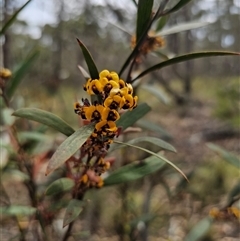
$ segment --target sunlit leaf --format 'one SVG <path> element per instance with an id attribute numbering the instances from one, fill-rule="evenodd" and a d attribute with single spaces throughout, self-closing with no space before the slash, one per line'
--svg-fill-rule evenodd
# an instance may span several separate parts
<path id="1" fill-rule="evenodd" d="M 48 196 L 54 195 L 71 190 L 74 186 L 74 181 L 72 179 L 68 178 L 61 178 L 51 183 L 46 190 L 45 194 Z"/>
<path id="2" fill-rule="evenodd" d="M 84 58 L 88 67 L 90 75 L 92 79 L 98 79 L 99 77 L 99 73 L 95 63 L 89 51 L 85 45 L 78 39 L 77 40 L 84 56 Z"/>
<path id="3" fill-rule="evenodd" d="M 164 13 L 169 14 L 173 12 L 177 11 L 183 7 L 192 0 L 180 0 L 174 7 L 169 10 L 168 10 Z"/>
<path id="4" fill-rule="evenodd" d="M 184 241 L 198 241 L 206 235 L 210 228 L 213 221 L 210 217 L 207 217 L 198 222 L 190 231 L 185 238 Z"/>
<path id="5" fill-rule="evenodd" d="M 92 133 L 94 129 L 95 124 L 90 124 L 82 127 L 76 131 L 63 142 L 58 148 L 49 161 L 46 172 L 46 176 L 47 175 L 59 167 L 69 159 L 72 155 L 76 153 L 79 149 L 85 142 Z"/>
<path id="6" fill-rule="evenodd" d="M 119 168 L 115 171 L 110 174 L 105 180 L 104 178 L 104 186 L 118 184 L 133 181 L 139 179 L 143 177 L 159 170 L 165 165 L 165 161 L 159 160 L 159 158 L 155 156 L 150 156 L 144 160 L 132 163 Z"/>
<path id="7" fill-rule="evenodd" d="M 74 133 L 74 129 L 70 126 L 63 120 L 59 117 L 49 112 L 42 110 L 34 108 L 21 108 L 13 113 L 14 116 L 16 116 L 41 123 L 50 127 L 68 136 L 69 136 Z"/>
<path id="8" fill-rule="evenodd" d="M 152 137 L 140 137 L 133 139 L 127 142 L 127 143 L 117 146 L 116 145 L 114 149 L 120 148 L 124 146 L 126 147 L 126 145 L 125 144 L 137 145 L 135 144 L 139 143 L 144 142 L 150 143 L 154 145 L 158 146 L 165 150 L 171 151 L 172 152 L 176 152 L 176 150 L 173 146 L 166 142 L 158 138 Z"/>
<path id="9" fill-rule="evenodd" d="M 207 144 L 208 148 L 209 148 L 214 151 L 218 154 L 225 160 L 239 169 L 240 169 L 240 159 L 231 153 L 227 151 L 223 148 L 217 145 L 210 143 Z"/>
<path id="10" fill-rule="evenodd" d="M 198 28 L 206 26 L 210 24 L 209 22 L 199 22 L 193 21 L 195 22 L 189 22 L 176 25 L 174 25 L 174 26 L 156 33 L 156 35 L 164 36 L 173 34 L 181 32 Z"/>
<path id="11" fill-rule="evenodd" d="M 1 173 L 1 176 L 2 180 L 9 180 L 13 181 L 14 180 L 20 182 L 29 180 L 30 176 L 25 173 L 19 170 L 15 169 L 5 169 L 3 173 Z"/>
<path id="12" fill-rule="evenodd" d="M 160 59 L 163 59 L 164 61 L 169 60 L 169 58 L 166 54 L 162 53 L 159 49 L 155 50 L 149 54 L 151 54 L 151 55 Z"/>
<path id="13" fill-rule="evenodd" d="M 126 128 L 131 126 L 137 121 L 147 114 L 151 109 L 146 103 L 141 103 L 143 104 L 139 104 L 136 108 L 131 111 L 128 111 L 121 116 L 121 117 L 116 123 L 118 127 L 122 127 L 123 130 L 127 129 Z"/>
<path id="14" fill-rule="evenodd" d="M 63 227 L 64 227 L 73 221 L 77 218 L 78 218 L 79 215 L 83 209 L 83 205 L 85 204 L 84 202 L 76 199 L 71 199 L 67 207 L 63 221 Z"/>
<path id="15" fill-rule="evenodd" d="M 152 94 L 159 100 L 163 103 L 165 104 L 169 104 L 170 102 L 170 100 L 166 94 L 159 88 L 155 86 L 151 85 L 147 84 L 149 85 L 140 85 L 140 88 L 147 91 Z"/>
<path id="16" fill-rule="evenodd" d="M 159 216 L 159 214 L 153 213 L 146 213 L 148 214 L 144 214 L 137 218 L 133 219 L 130 223 L 130 224 L 132 227 L 136 227 L 139 223 L 139 222 L 143 222 L 144 224 L 148 224 L 154 220 L 155 218 Z"/>
<path id="17" fill-rule="evenodd" d="M 0 31 L 0 36 L 5 33 L 8 28 L 13 24 L 18 14 L 32 1 L 30 0 L 28 1 L 14 13 L 11 17 L 3 27 Z"/>
<path id="18" fill-rule="evenodd" d="M 11 108 L 3 108 L 1 111 L 1 116 L 3 124 L 4 125 L 8 125 L 10 126 L 14 124 L 16 118 L 13 115 L 12 117 L 12 113 L 15 111 Z"/>
<path id="19" fill-rule="evenodd" d="M 130 36 L 132 36 L 132 34 L 121 26 L 115 23 L 111 22 L 107 19 L 101 18 L 99 18 L 100 20 L 105 22 L 111 25 L 125 33 L 129 35 Z"/>
<path id="20" fill-rule="evenodd" d="M 161 69 L 161 68 L 169 66 L 175 64 L 190 60 L 199 58 L 217 56 L 240 56 L 240 53 L 236 52 L 218 51 L 207 51 L 205 52 L 201 52 L 191 53 L 175 57 L 166 61 L 164 61 L 151 67 L 147 69 L 141 73 L 136 77 L 132 80 L 132 82 L 140 78 L 153 71 Z"/>
<path id="21" fill-rule="evenodd" d="M 140 120 L 136 122 L 137 123 L 135 124 L 141 128 L 152 131 L 155 133 L 158 133 L 162 135 L 162 137 L 169 139 L 173 138 L 172 137 L 168 132 L 158 125 L 148 120 L 144 119 L 140 119 Z"/>
<path id="22" fill-rule="evenodd" d="M 153 0 L 139 0 L 138 3 L 137 21 L 136 34 L 136 42 L 138 42 L 140 38 L 143 34 L 147 28 L 151 19 L 152 10 L 153 4 Z"/>
<path id="23" fill-rule="evenodd" d="M 88 72 L 87 74 L 87 72 L 82 66 L 78 65 L 78 67 L 84 78 L 87 80 L 90 78 L 91 78 L 89 74 Z"/>
<path id="24" fill-rule="evenodd" d="M 17 216 L 24 217 L 33 215 L 36 211 L 36 208 L 29 206 L 24 206 L 10 205 L 12 206 L 4 207 L 0 207 L 0 211 L 1 215 L 6 216 Z"/>
<path id="25" fill-rule="evenodd" d="M 157 154 L 144 148 L 134 145 L 127 143 L 120 142 L 118 141 L 113 141 L 116 143 L 121 144 L 135 148 L 141 150 L 150 154 L 157 157 L 161 160 L 169 164 L 170 165 L 176 170 L 188 181 L 188 180 L 185 174 L 174 164 L 170 161 L 166 159 L 166 158 L 159 154 Z"/>
<path id="26" fill-rule="evenodd" d="M 13 76 L 8 83 L 6 87 L 6 90 L 7 96 L 10 100 L 11 99 L 13 95 L 18 88 L 18 87 L 23 79 L 24 75 L 27 74 L 29 69 L 39 55 L 40 52 L 39 51 L 35 51 L 32 53 L 24 60 L 23 61 L 20 66 L 13 74 Z"/>

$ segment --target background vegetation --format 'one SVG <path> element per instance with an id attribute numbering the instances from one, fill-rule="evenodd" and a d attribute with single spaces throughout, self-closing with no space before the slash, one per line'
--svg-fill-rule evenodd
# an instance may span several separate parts
<path id="1" fill-rule="evenodd" d="M 189 178 L 189 183 L 183 180 L 178 173 L 165 166 L 155 173 L 138 180 L 97 190 L 90 190 L 84 198 L 89 201 L 74 226 L 72 240 L 170 240 L 174 241 L 211 240 L 238 240 L 239 234 L 239 185 L 239 160 L 236 156 L 240 154 L 239 137 L 239 91 L 239 75 L 240 57 L 224 56 L 193 60 L 167 67 L 142 78 L 140 84 L 146 86 L 137 90 L 141 102 L 145 102 L 153 109 L 136 127 L 142 127 L 144 136 L 155 136 L 167 141 L 177 149 L 177 154 L 166 153 L 166 157 L 183 170 Z M 16 171 L 16 157 L 13 150 L 16 145 L 8 132 L 13 123 L 10 117 L 11 111 L 24 107 L 36 107 L 55 113 L 76 128 L 80 125 L 73 110 L 73 102 L 86 96 L 81 89 L 85 81 L 76 65 L 80 65 L 87 69 L 85 61 L 77 43 L 76 38 L 84 42 L 90 51 L 99 69 L 119 70 L 131 51 L 131 39 L 135 32 L 137 9 L 133 1 L 93 1 L 59 0 L 57 1 L 32 1 L 23 9 L 14 22 L 1 37 L 1 66 L 8 68 L 21 80 L 7 109 L 1 103 L 1 150 L 1 206 L 11 205 L 17 209 L 9 211 L 2 209 L 1 228 L 2 240 L 20 240 L 23 236 L 28 240 L 36 240 L 37 229 L 34 219 L 25 218 L 31 216 L 31 209 L 18 211 L 17 207 L 31 205 L 28 190 L 24 184 L 28 183 L 28 179 L 20 171 Z M 213 50 L 240 51 L 239 40 L 240 5 L 238 0 L 218 1 L 214 0 L 193 1 L 170 15 L 162 31 L 181 23 L 200 20 L 210 22 L 203 27 L 170 35 L 163 36 L 165 44 L 160 50 L 146 56 L 136 74 L 158 62 L 158 58 L 170 57 L 191 52 Z M 57 134 L 51 130 L 45 130 L 37 123 L 18 119 L 14 127 L 23 133 L 18 137 L 26 151 L 32 150 L 37 137 L 32 137 L 23 132 L 39 129 L 40 134 L 47 131 L 48 136 L 42 139 L 38 148 L 34 147 L 35 153 L 29 152 L 35 163 L 34 180 L 39 186 L 36 193 L 45 191 L 46 186 L 40 187 L 47 180 L 44 174 L 46 162 L 64 138 L 62 134 Z M 66 229 L 62 229 L 62 220 L 64 213 L 56 204 L 59 196 L 52 200 L 47 199 L 44 205 L 52 207 L 52 212 L 45 214 L 51 216 L 56 210 L 61 210 L 56 215 L 51 229 L 46 229 L 47 236 L 37 237 L 40 240 L 61 240 Z M 37 8 L 53 17 L 52 23 L 37 27 L 37 33 L 33 28 L 34 23 L 25 18 L 24 11 L 30 13 Z M 122 149 L 115 154 L 118 158 L 113 170 L 127 162 L 143 159 L 146 155 L 131 149 Z M 0 10 L 3 14 L 2 27 L 6 24 L 14 12 L 23 5 L 23 1 L 5 0 Z M 130 133 L 126 138 L 130 139 L 139 135 Z M 169 1 L 169 8 L 180 1 Z M 231 206 L 237 209 L 233 212 L 226 209 Z M 66 201 L 69 196 L 67 192 L 62 200 Z M 31 63 L 24 66 L 25 70 L 21 72 L 23 63 Z M 152 92 L 154 86 L 158 94 Z"/>

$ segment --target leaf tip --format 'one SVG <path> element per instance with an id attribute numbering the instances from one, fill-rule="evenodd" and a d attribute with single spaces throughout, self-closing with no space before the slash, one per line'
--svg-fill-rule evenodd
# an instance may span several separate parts
<path id="1" fill-rule="evenodd" d="M 48 176 L 52 171 L 49 167 L 48 165 L 45 172 L 45 176 Z"/>
<path id="2" fill-rule="evenodd" d="M 76 39 L 79 45 L 82 45 L 82 43 L 77 37 Z"/>

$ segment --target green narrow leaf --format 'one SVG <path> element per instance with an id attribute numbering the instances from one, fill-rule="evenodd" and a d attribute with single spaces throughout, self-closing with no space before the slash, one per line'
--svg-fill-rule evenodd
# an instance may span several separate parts
<path id="1" fill-rule="evenodd" d="M 191 1 L 192 0 L 181 0 L 171 9 L 166 11 L 165 14 L 169 14 L 173 12 L 177 11 L 183 7 Z"/>
<path id="2" fill-rule="evenodd" d="M 137 19 L 136 36 L 136 42 L 138 42 L 140 38 L 143 34 L 147 28 L 151 19 L 152 10 L 153 4 L 153 0 L 139 0 L 138 3 Z"/>
<path id="3" fill-rule="evenodd" d="M 198 28 L 206 26 L 210 24 L 209 22 L 201 22 L 197 21 L 199 22 L 193 21 L 195 22 L 189 22 L 176 25 L 167 29 L 161 31 L 155 34 L 157 35 L 164 36 L 173 34 L 181 32 Z"/>
<path id="4" fill-rule="evenodd" d="M 167 139 L 172 139 L 172 137 L 168 132 L 158 125 L 148 120 L 142 119 L 140 119 L 140 120 L 136 122 L 137 123 L 135 124 L 141 128 L 152 131 L 156 133 L 160 133 L 162 135 L 162 139 L 163 137 Z"/>
<path id="5" fill-rule="evenodd" d="M 159 58 L 165 60 L 163 61 L 169 60 L 169 57 L 165 54 L 164 54 L 158 49 L 150 53 L 152 55 Z"/>
<path id="6" fill-rule="evenodd" d="M 133 50 L 128 57 L 124 63 L 120 71 L 119 72 L 119 78 L 122 74 L 126 69 L 131 62 L 133 58 L 134 59 L 138 53 L 141 45 L 142 45 L 144 40 L 145 40 L 145 36 L 147 35 L 149 29 L 155 18 L 158 14 L 160 9 L 160 6 L 158 10 L 159 11 L 157 11 L 152 19 L 150 17 L 150 22 L 146 28 L 147 29 L 142 29 L 142 34 L 136 42 L 136 45 Z M 151 1 L 153 0 L 149 0 Z"/>
<path id="7" fill-rule="evenodd" d="M 155 32 L 159 32 L 166 24 L 169 17 L 169 16 L 166 15 L 166 16 L 161 17 L 158 21 L 155 31 Z"/>
<path id="8" fill-rule="evenodd" d="M 240 195 L 240 180 L 232 189 L 229 194 L 228 197 L 228 203 L 231 204 L 234 199 L 238 196 Z"/>
<path id="9" fill-rule="evenodd" d="M 90 124 L 82 127 L 76 131 L 63 142 L 58 148 L 51 158 L 48 164 L 46 171 L 46 175 L 47 175 L 56 169 L 64 163 L 75 153 L 79 150 L 79 149 L 85 142 L 92 133 L 94 130 L 95 126 L 94 122 Z"/>
<path id="10" fill-rule="evenodd" d="M 173 146 L 166 142 L 158 138 L 152 137 L 139 137 L 134 139 L 133 139 L 127 142 L 126 144 L 136 145 L 137 143 L 146 142 L 147 142 L 160 147 L 165 150 L 172 151 L 170 152 L 175 152 L 176 154 L 176 150 Z M 120 148 L 127 145 L 124 144 L 122 145 L 116 145 L 114 148 L 114 150 Z M 111 150 L 112 152 L 112 149 Z"/>
<path id="11" fill-rule="evenodd" d="M 30 0 L 26 2 L 22 7 L 17 10 L 7 22 L 3 27 L 0 32 L 0 36 L 4 34 L 6 31 L 12 24 L 15 20 L 18 14 L 32 1 Z"/>
<path id="12" fill-rule="evenodd" d="M 66 135 L 67 136 L 69 136 L 74 133 L 74 129 L 70 126 L 63 120 L 59 117 L 49 112 L 35 108 L 21 108 L 13 113 L 14 116 L 16 116 L 41 123 L 45 125 L 49 126 L 58 131 Z"/>
<path id="13" fill-rule="evenodd" d="M 49 196 L 54 195 L 71 190 L 74 186 L 74 181 L 72 179 L 68 178 L 61 178 L 51 183 L 47 188 L 45 192 L 45 195 Z"/>
<path id="14" fill-rule="evenodd" d="M 152 94 L 159 100 L 165 104 L 166 104 L 166 105 L 170 103 L 170 100 L 166 94 L 159 88 L 157 86 L 151 85 L 147 84 L 149 85 L 144 84 L 146 85 L 140 85 L 140 88 L 147 91 Z"/>
<path id="15" fill-rule="evenodd" d="M 84 58 L 88 67 L 90 75 L 92 79 L 98 79 L 99 77 L 99 73 L 95 63 L 89 51 L 85 45 L 78 39 L 77 40 L 79 45 L 81 49 L 84 56 Z"/>
<path id="16" fill-rule="evenodd" d="M 27 74 L 28 71 L 31 66 L 39 55 L 39 51 L 36 51 L 32 53 L 27 57 L 16 71 L 16 72 L 13 73 L 13 76 L 8 83 L 6 88 L 6 92 L 9 99 L 11 99 L 13 95 L 17 89 L 23 79 L 24 75 Z"/>
<path id="17" fill-rule="evenodd" d="M 63 227 L 64 227 L 69 224 L 77 218 L 83 209 L 83 207 L 85 203 L 82 201 L 76 199 L 72 199 L 69 203 L 66 209 L 65 215 L 63 221 Z"/>
<path id="18" fill-rule="evenodd" d="M 240 159 L 234 155 L 227 151 L 223 148 L 217 145 L 210 143 L 207 144 L 208 148 L 209 148 L 214 151 L 218 154 L 225 160 L 239 169 L 240 169 Z"/>
<path id="19" fill-rule="evenodd" d="M 176 170 L 188 181 L 188 179 L 184 173 L 174 164 L 170 161 L 168 160 L 164 157 L 160 155 L 146 149 L 135 145 L 130 144 L 117 141 L 113 141 L 116 143 L 125 145 L 136 148 L 137 149 L 144 151 L 152 155 L 157 157 L 161 160 L 164 161 L 174 168 Z"/>
<path id="20" fill-rule="evenodd" d="M 187 54 L 175 57 L 166 61 L 164 61 L 149 68 L 144 71 L 132 80 L 132 82 L 133 82 L 138 79 L 153 71 L 158 70 L 164 67 L 174 64 L 182 62 L 189 60 L 206 57 L 219 56 L 240 56 L 240 53 L 236 52 L 218 51 L 209 51 L 205 52 L 199 52 Z"/>
<path id="21" fill-rule="evenodd" d="M 197 241 L 201 238 L 205 236 L 209 230 L 213 221 L 212 218 L 208 217 L 201 220 L 201 221 L 197 223 L 187 235 L 184 240 L 185 241 Z"/>
<path id="22" fill-rule="evenodd" d="M 128 182 L 136 180 L 159 170 L 165 165 L 165 161 L 159 160 L 159 158 L 155 156 L 151 156 L 141 161 L 131 163 L 119 168 L 115 171 L 110 174 L 105 180 L 104 178 L 104 186 L 119 184 Z"/>
<path id="23" fill-rule="evenodd" d="M 151 109 L 146 103 L 139 104 L 136 108 L 131 111 L 128 111 L 122 115 L 120 119 L 116 122 L 116 124 L 118 127 L 122 127 L 123 130 L 127 129 L 126 128 L 131 126 L 137 121 L 147 114 Z"/>
<path id="24" fill-rule="evenodd" d="M 12 206 L 4 207 L 0 207 L 0 211 L 1 215 L 8 216 L 21 216 L 19 217 L 29 216 L 33 215 L 36 211 L 36 208 L 29 206 L 24 206 L 10 205 Z"/>

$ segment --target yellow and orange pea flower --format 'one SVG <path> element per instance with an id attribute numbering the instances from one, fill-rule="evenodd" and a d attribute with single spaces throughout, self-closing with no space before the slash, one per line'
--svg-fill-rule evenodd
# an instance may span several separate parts
<path id="1" fill-rule="evenodd" d="M 0 78 L 2 78 L 6 79 L 11 77 L 12 75 L 11 71 L 9 69 L 5 68 L 0 68 Z"/>

